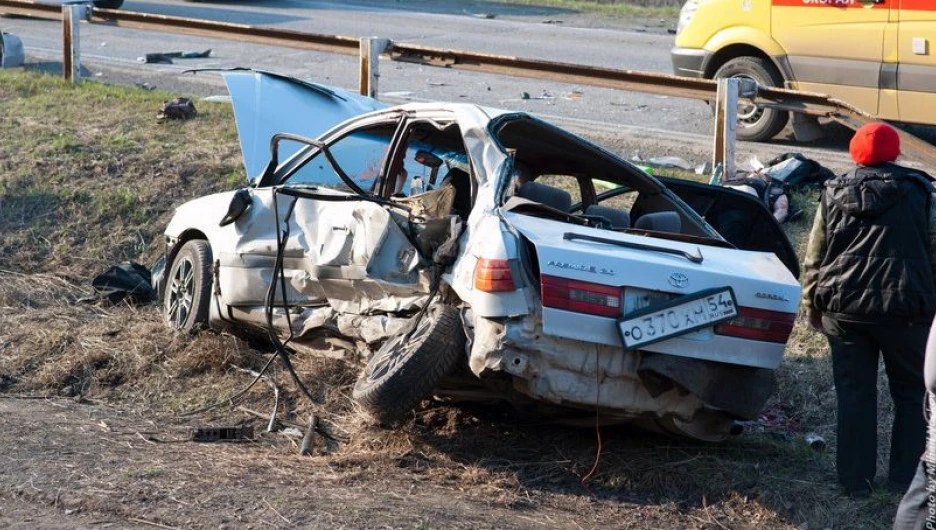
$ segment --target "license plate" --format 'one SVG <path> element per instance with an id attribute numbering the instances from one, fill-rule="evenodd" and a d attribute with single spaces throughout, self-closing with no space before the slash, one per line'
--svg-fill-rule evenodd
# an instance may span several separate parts
<path id="1" fill-rule="evenodd" d="M 738 313 L 733 291 L 729 286 L 701 291 L 649 307 L 629 314 L 619 321 L 618 325 L 625 349 L 633 349 L 677 336 L 735 318 Z"/>

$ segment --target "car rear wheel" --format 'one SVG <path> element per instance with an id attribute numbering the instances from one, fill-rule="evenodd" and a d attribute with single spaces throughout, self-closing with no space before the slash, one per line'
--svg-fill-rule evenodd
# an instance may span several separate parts
<path id="1" fill-rule="evenodd" d="M 453 369 L 464 354 L 465 337 L 458 311 L 446 305 L 436 304 L 428 309 L 411 332 L 388 339 L 369 361 L 353 390 L 353 398 L 381 423 L 388 424 L 398 421 L 417 403 L 428 396 L 445 375 Z"/>
<path id="2" fill-rule="evenodd" d="M 210 247 L 205 240 L 190 240 L 183 245 L 173 260 L 166 283 L 164 298 L 164 312 L 167 323 L 174 328 L 189 331 L 203 327 L 208 321 L 212 283 L 211 266 L 212 259 Z"/>
<path id="3" fill-rule="evenodd" d="M 93 4 L 95 8 L 112 9 L 117 9 L 121 7 L 125 0 L 93 0 Z"/>
<path id="4" fill-rule="evenodd" d="M 771 139 L 784 129 L 789 119 L 789 113 L 775 109 L 761 108 L 750 103 L 740 103 L 738 107 L 738 119 L 737 138 L 741 140 L 758 141 L 763 141 Z M 732 77 L 750 79 L 763 86 L 776 87 L 783 87 L 784 79 L 778 70 L 768 61 L 759 57 L 744 56 L 732 59 L 728 61 L 717 70 L 714 76 L 716 79 Z"/>

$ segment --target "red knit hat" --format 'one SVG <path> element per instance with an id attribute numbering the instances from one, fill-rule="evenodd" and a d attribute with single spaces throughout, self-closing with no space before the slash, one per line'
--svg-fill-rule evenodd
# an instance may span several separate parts
<path id="1" fill-rule="evenodd" d="M 900 155 L 900 139 L 896 130 L 892 127 L 884 123 L 871 123 L 863 126 L 857 130 L 850 143 L 850 155 L 857 164 L 866 166 L 893 161 Z"/>

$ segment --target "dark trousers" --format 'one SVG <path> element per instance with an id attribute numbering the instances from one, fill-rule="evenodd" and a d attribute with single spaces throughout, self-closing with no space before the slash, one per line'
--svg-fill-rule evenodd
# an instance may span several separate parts
<path id="1" fill-rule="evenodd" d="M 839 481 L 846 490 L 854 492 L 871 489 L 876 471 L 877 447 L 877 379 L 879 354 L 883 356 L 895 413 L 892 431 L 888 479 L 895 485 L 907 486 L 912 480 L 925 444 L 925 421 L 922 413 L 924 396 L 923 365 L 929 325 L 879 325 L 854 323 L 823 317 L 823 326 L 829 342 L 833 361 L 833 374 L 837 397 L 837 445 L 836 464 Z"/>

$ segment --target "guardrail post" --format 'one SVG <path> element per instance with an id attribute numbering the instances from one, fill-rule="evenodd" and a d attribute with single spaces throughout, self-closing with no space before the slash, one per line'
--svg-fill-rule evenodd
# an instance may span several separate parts
<path id="1" fill-rule="evenodd" d="M 377 98 L 378 92 L 379 66 L 379 56 L 390 46 L 390 40 L 374 37 L 360 38 L 360 94 L 368 97 Z"/>
<path id="2" fill-rule="evenodd" d="M 90 3 L 75 2 L 62 4 L 63 40 L 63 75 L 68 82 L 75 83 L 80 82 L 80 49 L 79 24 L 81 20 L 90 18 L 91 8 Z"/>
<path id="3" fill-rule="evenodd" d="M 740 89 L 740 80 L 736 78 L 722 78 L 718 80 L 716 101 L 713 164 L 713 171 L 720 167 L 722 179 L 730 179 L 735 177 L 735 152 L 738 102 Z"/>

